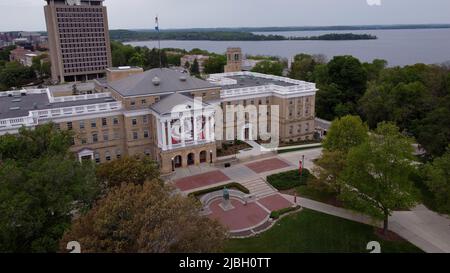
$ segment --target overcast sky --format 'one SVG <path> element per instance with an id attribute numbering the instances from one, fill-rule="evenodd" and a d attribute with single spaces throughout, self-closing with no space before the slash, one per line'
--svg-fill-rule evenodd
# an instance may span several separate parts
<path id="1" fill-rule="evenodd" d="M 309 26 L 342 25 L 391 24 L 444 23 L 450 23 L 450 0 L 445 0 L 106 0 L 105 3 L 108 8 L 110 29 L 127 28 L 154 28 L 154 15 L 159 14 L 161 28 L 222 27 L 282 26 Z M 15 30 L 45 30 L 45 23 L 43 11 L 45 0 L 0 0 L 0 31 Z M 368 2 L 381 2 L 381 5 L 368 5 Z"/>

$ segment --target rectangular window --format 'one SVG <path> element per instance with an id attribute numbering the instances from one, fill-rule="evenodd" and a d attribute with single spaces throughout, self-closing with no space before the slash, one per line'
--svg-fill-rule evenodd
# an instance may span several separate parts
<path id="1" fill-rule="evenodd" d="M 121 158 L 121 151 L 122 150 L 118 149 L 116 151 L 116 158 L 119 159 Z"/>
<path id="2" fill-rule="evenodd" d="M 81 129 L 85 129 L 85 125 L 84 121 L 80 121 L 79 124 L 79 128 Z"/>
<path id="3" fill-rule="evenodd" d="M 135 106 L 136 102 L 135 101 L 131 101 L 130 104 L 131 106 Z"/>
<path id="4" fill-rule="evenodd" d="M 148 116 L 143 116 L 143 123 L 146 124 L 148 123 Z"/>
<path id="5" fill-rule="evenodd" d="M 133 139 L 136 140 L 138 139 L 138 132 L 133 132 Z"/>
<path id="6" fill-rule="evenodd" d="M 94 133 L 93 135 L 92 133 L 92 137 L 93 143 L 97 143 L 98 141 L 98 134 Z"/>
<path id="7" fill-rule="evenodd" d="M 144 138 L 149 138 L 149 132 L 150 131 L 146 130 L 144 132 Z"/>
<path id="8" fill-rule="evenodd" d="M 132 124 L 133 126 L 137 125 L 137 119 L 132 119 Z"/>
<path id="9" fill-rule="evenodd" d="M 103 140 L 105 141 L 109 141 L 109 137 L 108 133 L 104 133 L 103 136 Z"/>
<path id="10" fill-rule="evenodd" d="M 145 99 L 142 99 L 141 102 L 141 104 L 145 105 L 147 103 Z"/>
<path id="11" fill-rule="evenodd" d="M 94 155 L 95 161 L 96 163 L 100 163 L 100 154 L 99 153 L 95 153 Z"/>
<path id="12" fill-rule="evenodd" d="M 102 126 L 107 126 L 107 119 L 106 118 L 102 118 Z"/>
<path id="13" fill-rule="evenodd" d="M 87 144 L 87 142 L 86 138 L 82 138 L 81 140 L 81 144 Z"/>
<path id="14" fill-rule="evenodd" d="M 91 128 L 96 128 L 96 120 L 91 120 Z"/>
<path id="15" fill-rule="evenodd" d="M 108 150 L 105 154 L 105 157 L 106 161 L 111 161 L 111 156 L 109 151 Z"/>
<path id="16" fill-rule="evenodd" d="M 115 117 L 114 119 L 113 117 L 113 123 L 114 125 L 118 125 L 119 123 L 119 119 Z"/>
<path id="17" fill-rule="evenodd" d="M 72 130 L 73 128 L 72 122 L 67 122 L 67 126 L 68 130 Z"/>

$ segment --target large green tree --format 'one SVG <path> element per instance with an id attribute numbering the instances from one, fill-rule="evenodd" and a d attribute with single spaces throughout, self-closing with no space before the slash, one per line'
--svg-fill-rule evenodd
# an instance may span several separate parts
<path id="1" fill-rule="evenodd" d="M 204 62 L 204 73 L 208 74 L 223 73 L 224 71 L 224 67 L 226 64 L 226 57 L 223 55 L 212 54 L 209 58 L 209 59 Z"/>
<path id="2" fill-rule="evenodd" d="M 427 164 L 424 170 L 425 182 L 428 188 L 433 195 L 433 202 L 438 211 L 446 213 L 450 213 L 450 146 L 448 146 L 447 152 L 441 157 L 435 159 L 431 162 Z"/>
<path id="3" fill-rule="evenodd" d="M 410 176 L 413 170 L 413 155 L 412 141 L 407 137 L 400 133 L 398 127 L 390 123 L 380 123 L 376 130 L 369 136 L 369 140 L 362 144 L 350 150 L 347 160 L 346 167 L 342 173 L 340 178 L 340 182 L 342 186 L 340 197 L 346 204 L 355 209 L 383 221 L 383 232 L 385 233 L 388 229 L 388 220 L 394 209 L 411 207 L 415 202 L 415 191 Z"/>
<path id="4" fill-rule="evenodd" d="M 122 183 L 143 184 L 145 181 L 159 179 L 159 168 L 156 162 L 152 161 L 150 158 L 145 156 L 140 158 L 136 157 L 126 157 L 106 163 L 102 164 L 97 167 L 96 174 L 98 180 L 104 187 L 109 188 L 120 186 Z"/>
<path id="5" fill-rule="evenodd" d="M 66 251 L 67 242 L 76 240 L 81 244 L 81 251 L 87 253 L 166 253 L 170 252 L 183 253 L 207 253 L 220 251 L 226 238 L 226 231 L 220 224 L 206 217 L 198 215 L 200 210 L 197 203 L 191 199 L 174 193 L 173 189 L 156 181 L 148 181 L 142 185 L 124 184 L 111 190 L 93 209 L 79 219 L 75 220 L 70 230 L 66 233 L 61 241 L 61 251 Z"/>
<path id="6" fill-rule="evenodd" d="M 58 248 L 58 243 L 65 230 L 70 226 L 71 218 L 74 213 L 80 213 L 92 205 L 98 193 L 99 188 L 95 178 L 95 169 L 92 163 L 79 163 L 69 151 L 71 135 L 69 133 L 56 130 L 52 124 L 37 127 L 35 130 L 21 129 L 19 135 L 15 136 L 8 135 L 0 137 L 0 252 L 55 252 Z"/>
<path id="7" fill-rule="evenodd" d="M 15 62 L 6 63 L 4 68 L 0 70 L 0 85 L 4 89 L 10 89 L 13 87 L 17 87 L 19 88 L 23 86 L 33 82 L 36 78 L 35 72 L 33 68 L 24 66 L 19 63 Z"/>
<path id="8" fill-rule="evenodd" d="M 265 61 L 261 61 L 255 65 L 255 66 L 252 70 L 252 72 L 256 72 L 266 74 L 274 75 L 278 76 L 282 76 L 284 67 L 282 63 L 278 61 L 274 61 L 264 60 Z"/>
<path id="9" fill-rule="evenodd" d="M 368 139 L 368 129 L 367 127 L 358 116 L 346 116 L 335 120 L 332 124 L 324 141 L 324 150 L 320 158 L 316 162 L 316 167 L 314 171 L 318 178 L 314 186 L 328 189 L 328 190 L 339 194 L 341 190 L 341 187 L 339 183 L 339 177 L 346 165 L 346 160 L 349 150 L 362 144 Z"/>
<path id="10" fill-rule="evenodd" d="M 291 67 L 289 74 L 289 77 L 295 79 L 306 81 L 310 81 L 311 82 L 316 81 L 314 73 L 317 66 L 325 63 L 325 57 L 321 55 L 298 54 L 294 57 L 294 61 L 292 62 Z"/>

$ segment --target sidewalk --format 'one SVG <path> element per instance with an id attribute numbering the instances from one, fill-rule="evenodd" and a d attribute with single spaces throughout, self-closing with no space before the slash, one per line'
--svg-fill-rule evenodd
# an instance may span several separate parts
<path id="1" fill-rule="evenodd" d="M 409 211 L 394 212 L 389 221 L 389 229 L 428 253 L 450 253 L 450 219 L 429 210 L 421 205 Z M 297 204 L 305 208 L 317 211 L 342 218 L 374 226 L 382 227 L 381 223 L 376 223 L 369 217 L 346 209 L 340 208 L 305 198 L 297 197 Z M 282 195 L 293 203 L 295 197 L 290 195 Z"/>

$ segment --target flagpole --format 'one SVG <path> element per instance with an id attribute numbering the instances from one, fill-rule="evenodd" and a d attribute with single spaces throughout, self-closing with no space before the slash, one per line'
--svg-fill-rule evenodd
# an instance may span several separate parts
<path id="1" fill-rule="evenodd" d="M 161 70 L 162 68 L 162 64 L 161 49 L 160 32 L 159 25 L 159 21 L 158 14 L 155 19 L 155 25 L 156 23 L 155 30 L 157 31 L 158 35 L 158 46 L 159 62 L 159 66 Z"/>

